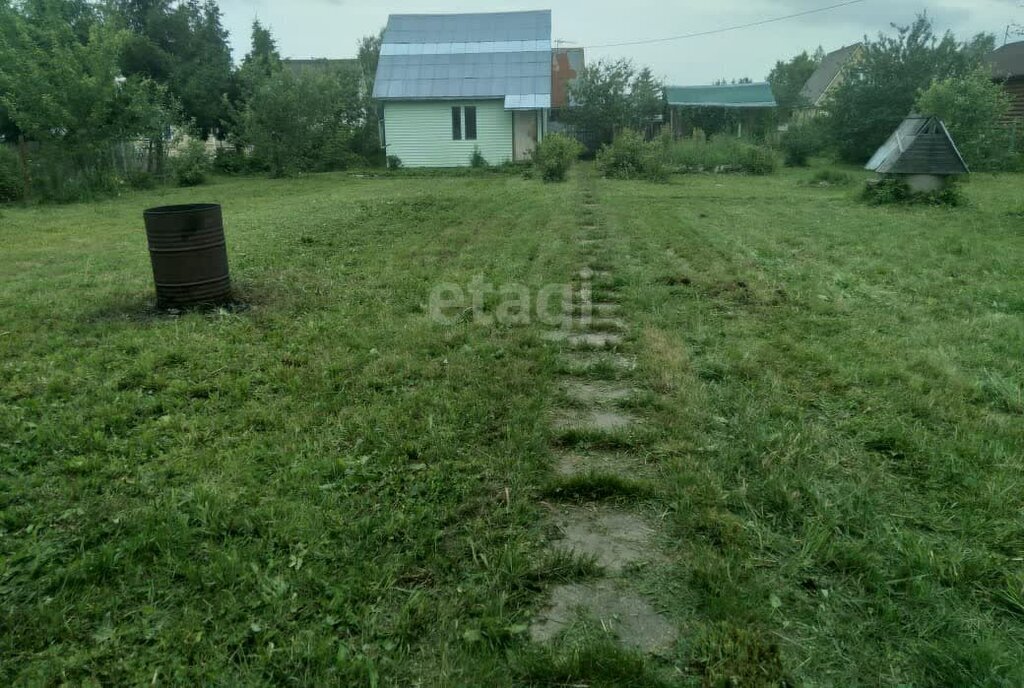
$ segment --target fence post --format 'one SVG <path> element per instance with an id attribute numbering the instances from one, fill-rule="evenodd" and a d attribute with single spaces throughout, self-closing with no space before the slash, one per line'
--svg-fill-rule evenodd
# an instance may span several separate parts
<path id="1" fill-rule="evenodd" d="M 26 201 L 30 200 L 32 193 L 32 189 L 31 176 L 28 161 L 28 148 L 24 134 L 19 134 L 19 158 L 23 180 L 23 194 Z"/>

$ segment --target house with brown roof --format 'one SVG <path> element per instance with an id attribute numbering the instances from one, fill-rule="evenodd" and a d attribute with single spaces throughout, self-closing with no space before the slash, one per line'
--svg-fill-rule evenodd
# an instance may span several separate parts
<path id="1" fill-rule="evenodd" d="M 1000 81 L 1013 101 L 1009 117 L 1010 121 L 1024 122 L 1024 41 L 1004 45 L 995 51 L 991 56 L 993 80 Z"/>

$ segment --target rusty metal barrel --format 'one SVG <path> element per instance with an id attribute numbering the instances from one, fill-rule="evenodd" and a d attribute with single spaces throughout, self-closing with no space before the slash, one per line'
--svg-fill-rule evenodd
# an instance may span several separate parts
<path id="1" fill-rule="evenodd" d="M 226 243 L 220 204 L 194 204 L 152 208 L 143 212 L 159 308 L 181 308 L 222 304 L 230 300 L 231 290 Z"/>

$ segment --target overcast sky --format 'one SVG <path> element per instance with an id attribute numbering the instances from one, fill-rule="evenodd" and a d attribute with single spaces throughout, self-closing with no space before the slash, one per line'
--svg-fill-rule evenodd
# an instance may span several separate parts
<path id="1" fill-rule="evenodd" d="M 587 47 L 587 62 L 603 57 L 629 57 L 639 65 L 649 65 L 667 82 L 680 85 L 708 83 L 716 79 L 747 77 L 762 81 L 776 60 L 822 46 L 829 51 L 889 29 L 890 23 L 909 24 L 919 12 L 928 11 L 940 30 L 950 29 L 961 39 L 983 31 L 995 33 L 1001 45 L 1008 24 L 1024 24 L 1024 0 L 867 0 L 862 3 L 788 21 L 711 36 L 647 45 L 610 48 L 588 47 L 719 29 L 836 4 L 842 0 L 547 0 L 231 0 L 219 0 L 238 60 L 247 52 L 252 19 L 258 18 L 271 28 L 284 57 L 354 57 L 358 38 L 384 27 L 389 13 L 440 13 L 551 9 L 553 13 L 553 38 Z"/>

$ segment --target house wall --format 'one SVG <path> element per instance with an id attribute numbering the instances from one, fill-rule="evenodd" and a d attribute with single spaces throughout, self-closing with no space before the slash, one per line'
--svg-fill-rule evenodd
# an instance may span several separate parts
<path id="1" fill-rule="evenodd" d="M 511 159 L 513 152 L 513 112 L 504 110 L 504 100 L 463 101 L 391 101 L 384 103 L 384 129 L 387 155 L 399 157 L 405 167 L 451 167 L 468 166 L 475 148 L 479 148 L 488 163 L 496 165 Z M 453 140 L 451 109 L 457 106 L 477 106 L 477 140 Z"/>
<path id="2" fill-rule="evenodd" d="M 1013 100 L 1012 106 L 1009 115 L 1009 120 L 1024 120 L 1024 77 L 1016 77 L 1004 82 L 1004 87 Z"/>

